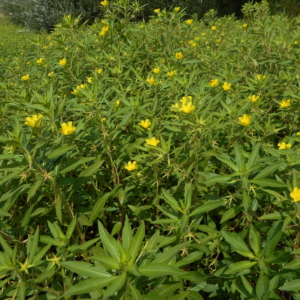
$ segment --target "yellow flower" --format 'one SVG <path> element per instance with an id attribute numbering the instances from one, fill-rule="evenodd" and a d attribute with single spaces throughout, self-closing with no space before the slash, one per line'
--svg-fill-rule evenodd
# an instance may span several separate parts
<path id="1" fill-rule="evenodd" d="M 58 64 L 62 66 L 65 66 L 67 64 L 67 60 L 64 58 L 65 59 L 61 59 Z"/>
<path id="2" fill-rule="evenodd" d="M 116 103 L 116 107 L 118 107 L 120 105 L 121 101 L 119 100 L 117 100 Z"/>
<path id="3" fill-rule="evenodd" d="M 49 74 L 48 72 L 48 77 L 53 77 L 54 72 L 50 72 Z"/>
<path id="4" fill-rule="evenodd" d="M 211 87 L 215 87 L 219 85 L 218 79 L 212 79 L 209 83 L 209 84 Z"/>
<path id="5" fill-rule="evenodd" d="M 230 84 L 226 82 L 225 81 L 222 87 L 225 91 L 228 91 L 231 87 L 232 84 Z"/>
<path id="6" fill-rule="evenodd" d="M 167 71 L 167 76 L 172 77 L 175 75 L 176 71 L 169 71 L 168 73 Z"/>
<path id="7" fill-rule="evenodd" d="M 239 117 L 239 118 L 241 125 L 246 126 L 248 126 L 250 124 L 251 120 L 251 116 L 249 116 L 245 114 L 241 117 Z"/>
<path id="8" fill-rule="evenodd" d="M 93 83 L 93 77 L 90 77 L 87 79 L 88 83 Z"/>
<path id="9" fill-rule="evenodd" d="M 106 0 L 102 1 L 101 0 L 100 5 L 101 5 L 105 7 L 108 6 L 108 1 Z"/>
<path id="10" fill-rule="evenodd" d="M 287 144 L 284 142 L 282 143 L 278 143 L 279 149 L 281 150 L 291 148 L 292 145 L 291 144 Z"/>
<path id="11" fill-rule="evenodd" d="M 155 74 L 158 74 L 160 72 L 160 68 L 158 66 L 157 68 L 155 68 L 151 71 Z"/>
<path id="12" fill-rule="evenodd" d="M 160 11 L 160 8 L 156 9 L 154 11 L 157 15 Z"/>
<path id="13" fill-rule="evenodd" d="M 175 11 L 177 12 L 180 11 L 180 7 L 175 7 L 174 10 Z"/>
<path id="14" fill-rule="evenodd" d="M 176 103 L 176 104 L 171 106 L 171 110 L 174 111 L 178 111 L 180 108 L 178 103 Z M 175 109 L 174 110 L 174 108 L 175 108 Z"/>
<path id="15" fill-rule="evenodd" d="M 25 122 L 25 124 L 33 128 L 36 127 L 40 127 L 41 123 L 41 118 L 44 116 L 40 114 L 41 115 L 34 115 L 31 117 L 26 117 L 27 122 Z"/>
<path id="16" fill-rule="evenodd" d="M 257 74 L 257 79 L 260 80 L 262 80 L 266 78 L 266 76 L 264 75 L 259 74 L 258 76 Z"/>
<path id="17" fill-rule="evenodd" d="M 155 77 L 151 77 L 147 79 L 147 82 L 151 85 L 156 85 L 154 78 Z"/>
<path id="18" fill-rule="evenodd" d="M 192 99 L 192 96 L 187 96 L 189 97 L 183 96 L 180 101 L 182 104 L 187 104 L 188 99 L 191 103 Z"/>
<path id="19" fill-rule="evenodd" d="M 71 94 L 75 94 L 74 95 L 78 93 L 78 90 L 74 89 L 72 93 L 71 91 Z"/>
<path id="20" fill-rule="evenodd" d="M 132 171 L 138 168 L 139 167 L 135 164 L 138 162 L 135 161 L 131 162 L 130 160 L 125 167 L 125 169 L 129 170 L 127 171 Z"/>
<path id="21" fill-rule="evenodd" d="M 193 102 L 189 102 L 185 104 L 182 104 L 182 108 L 181 106 L 180 111 L 181 111 L 187 114 L 191 112 L 195 109 L 195 106 L 191 103 Z"/>
<path id="22" fill-rule="evenodd" d="M 193 47 L 196 47 L 197 43 L 192 40 L 187 43 Z"/>
<path id="23" fill-rule="evenodd" d="M 300 136 L 300 131 L 299 133 L 298 131 L 296 135 Z"/>
<path id="24" fill-rule="evenodd" d="M 103 27 L 100 33 L 101 37 L 102 36 L 106 35 L 109 30 L 109 28 L 110 27 L 106 26 L 104 27 Z"/>
<path id="25" fill-rule="evenodd" d="M 30 76 L 28 74 L 23 76 L 20 78 L 25 81 L 29 80 Z"/>
<path id="26" fill-rule="evenodd" d="M 98 69 L 95 71 L 99 74 L 100 74 L 104 71 L 102 69 Z"/>
<path id="27" fill-rule="evenodd" d="M 138 124 L 141 126 L 146 129 L 150 127 L 151 123 L 152 122 L 148 119 L 142 121 Z"/>
<path id="28" fill-rule="evenodd" d="M 145 145 L 150 146 L 148 145 L 157 146 L 160 142 L 160 141 L 154 137 L 150 139 L 146 139 L 146 143 L 148 143 Z"/>
<path id="29" fill-rule="evenodd" d="M 290 195 L 294 200 L 296 202 L 300 201 L 300 189 L 296 187 L 295 187 L 293 191 L 293 192 L 290 193 Z"/>
<path id="30" fill-rule="evenodd" d="M 65 135 L 69 135 L 73 133 L 76 129 L 77 128 L 72 126 L 72 122 L 70 121 L 71 122 L 61 124 L 61 132 Z"/>
<path id="31" fill-rule="evenodd" d="M 77 90 L 86 89 L 86 84 L 81 84 L 76 87 Z"/>
<path id="32" fill-rule="evenodd" d="M 214 31 L 218 28 L 216 26 L 212 26 L 211 29 L 212 30 Z"/>
<path id="33" fill-rule="evenodd" d="M 44 62 L 44 58 L 39 58 L 36 62 L 36 63 L 41 64 Z"/>
<path id="34" fill-rule="evenodd" d="M 245 28 L 249 25 L 246 23 L 244 23 L 243 26 Z"/>
<path id="35" fill-rule="evenodd" d="M 299 44 L 299 41 L 294 41 L 294 44 L 297 45 Z"/>
<path id="36" fill-rule="evenodd" d="M 291 99 L 290 101 L 289 99 L 287 100 L 283 99 L 280 104 L 280 108 L 284 108 L 290 106 Z"/>
<path id="37" fill-rule="evenodd" d="M 191 25 L 193 22 L 193 20 L 191 19 L 189 19 L 185 21 L 187 25 Z"/>
<path id="38" fill-rule="evenodd" d="M 104 122 L 106 121 L 106 118 L 101 118 L 101 121 Z"/>
<path id="39" fill-rule="evenodd" d="M 181 52 L 177 52 L 176 54 L 175 52 L 175 58 L 179 60 L 181 60 L 183 58 L 183 54 Z"/>
<path id="40" fill-rule="evenodd" d="M 257 101 L 259 97 L 260 96 L 253 95 L 248 97 L 251 101 L 253 103 Z"/>

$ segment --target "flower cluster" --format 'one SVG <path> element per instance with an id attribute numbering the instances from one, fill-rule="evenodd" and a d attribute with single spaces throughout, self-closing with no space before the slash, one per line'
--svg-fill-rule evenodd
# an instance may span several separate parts
<path id="1" fill-rule="evenodd" d="M 195 107 L 192 102 L 192 97 L 190 96 L 186 97 L 185 95 L 184 97 L 182 97 L 180 101 L 181 103 L 182 104 L 176 103 L 176 104 L 171 106 L 171 110 L 175 111 L 179 111 L 178 110 L 187 114 L 191 113 L 195 108 Z"/>

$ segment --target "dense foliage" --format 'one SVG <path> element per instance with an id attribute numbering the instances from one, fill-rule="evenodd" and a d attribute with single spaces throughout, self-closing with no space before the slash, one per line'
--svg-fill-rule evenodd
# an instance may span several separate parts
<path id="1" fill-rule="evenodd" d="M 157 9 L 149 22 L 131 23 L 132 14 L 138 8 L 125 2 L 109 3 L 104 0 L 100 6 L 107 18 L 90 26 L 79 25 L 79 19 L 66 15 L 52 34 L 33 37 L 25 44 L 6 38 L 0 45 L 0 293 L 1 299 L 170 299 L 283 299 L 290 295 L 299 300 L 300 282 L 299 180 L 300 148 L 299 109 L 300 89 L 299 71 L 300 57 L 299 18 L 290 19 L 283 15 L 270 16 L 268 3 L 246 4 L 243 9 L 244 20 L 235 20 L 233 16 L 217 18 L 215 11 L 209 11 L 201 21 L 186 19 L 184 11 L 177 6 L 171 11 Z"/>

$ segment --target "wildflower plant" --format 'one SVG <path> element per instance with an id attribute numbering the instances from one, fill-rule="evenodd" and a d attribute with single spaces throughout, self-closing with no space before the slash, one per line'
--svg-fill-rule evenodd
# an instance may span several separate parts
<path id="1" fill-rule="evenodd" d="M 202 20 L 194 20 L 188 26 L 184 8 L 167 11 L 161 7 L 147 22 L 132 22 L 140 8 L 139 4 L 123 0 L 97 3 L 105 15 L 103 20 L 90 25 L 81 25 L 68 13 L 49 35 L 36 35 L 23 43 L 0 41 L 1 58 L 0 63 L 0 282 L 2 298 L 107 299 L 279 299 L 279 295 L 297 298 L 299 293 L 300 216 L 299 195 L 299 144 L 300 140 L 298 46 L 293 43 L 298 39 L 297 20 L 280 15 L 269 16 L 265 1 L 244 6 L 247 19 L 236 22 L 234 16 L 218 18 L 216 12 L 211 12 Z"/>

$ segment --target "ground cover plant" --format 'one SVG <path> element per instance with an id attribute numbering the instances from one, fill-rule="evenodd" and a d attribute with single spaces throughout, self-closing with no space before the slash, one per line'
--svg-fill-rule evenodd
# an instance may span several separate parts
<path id="1" fill-rule="evenodd" d="M 243 9 L 244 20 L 236 20 L 234 15 L 216 19 L 216 11 L 209 11 L 202 20 L 185 19 L 184 8 L 176 7 L 171 11 L 156 8 L 154 17 L 147 23 L 131 23 L 131 17 L 136 7 L 125 1 L 114 2 L 102 1 L 101 6 L 106 18 L 90 26 L 81 25 L 78 19 L 67 15 L 49 36 L 33 36 L 20 53 L 18 45 L 4 43 L 0 53 L 0 147 L 0 294 L 2 299 L 212 299 L 299 299 L 300 284 L 299 177 L 300 150 L 299 108 L 300 18 L 288 18 L 283 15 L 270 15 L 268 3 L 246 4 Z"/>

